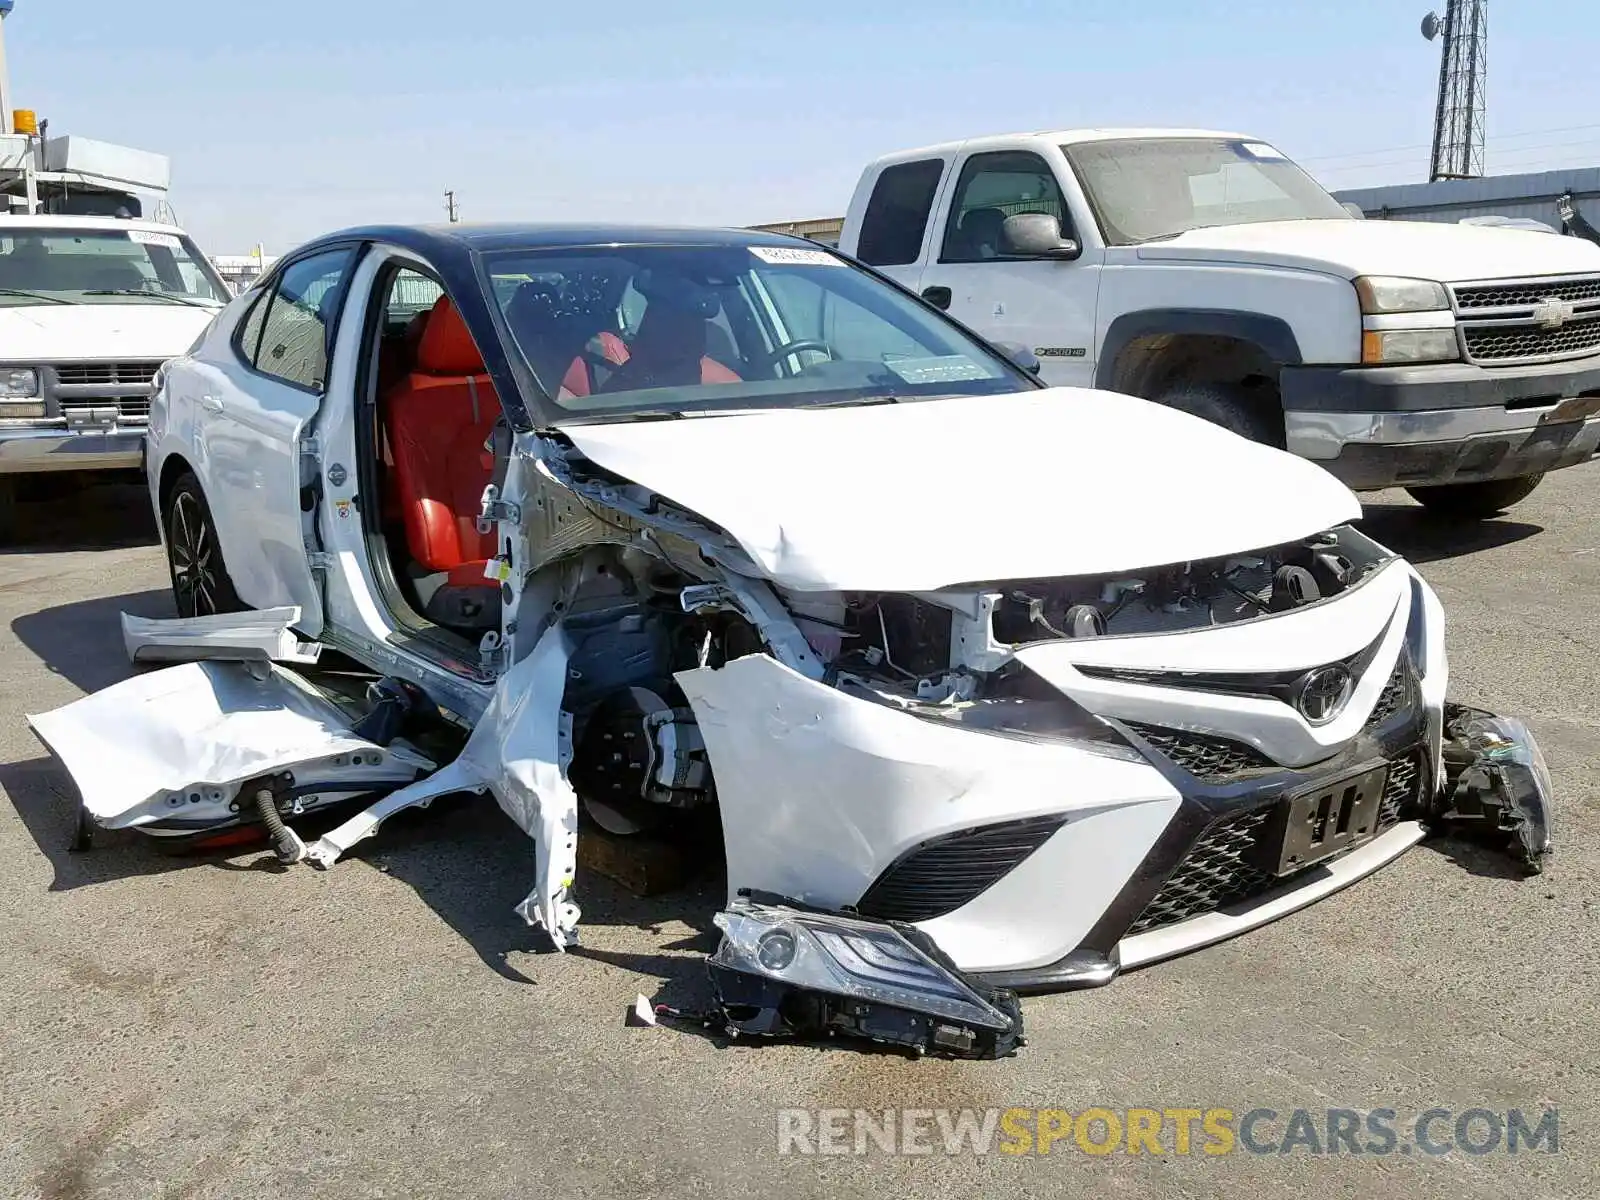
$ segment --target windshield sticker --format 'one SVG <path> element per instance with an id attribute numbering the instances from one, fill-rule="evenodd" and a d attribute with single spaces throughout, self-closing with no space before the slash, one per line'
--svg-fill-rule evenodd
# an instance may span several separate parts
<path id="1" fill-rule="evenodd" d="M 826 251 L 785 247 L 751 246 L 749 251 L 761 261 L 771 265 L 797 265 L 840 266 L 844 265 L 842 260 Z"/>
<path id="2" fill-rule="evenodd" d="M 900 359 L 888 361 L 885 365 L 905 382 L 911 384 L 926 384 L 989 379 L 993 375 L 980 364 L 963 355 Z"/>
<path id="3" fill-rule="evenodd" d="M 1268 144 L 1257 142 L 1239 143 L 1239 150 L 1246 156 L 1260 160 L 1277 161 L 1285 161 L 1287 156 Z"/>
<path id="4" fill-rule="evenodd" d="M 175 250 L 181 248 L 181 243 L 177 236 L 169 234 L 137 230 L 127 230 L 129 240 L 139 244 L 151 246 L 157 246 Z"/>

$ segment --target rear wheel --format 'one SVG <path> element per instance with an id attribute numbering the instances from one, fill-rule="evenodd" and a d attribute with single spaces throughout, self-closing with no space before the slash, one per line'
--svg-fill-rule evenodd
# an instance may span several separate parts
<path id="1" fill-rule="evenodd" d="M 1201 382 L 1178 382 L 1168 386 L 1153 398 L 1156 402 L 1207 420 L 1252 441 L 1279 447 L 1284 445 L 1283 424 L 1280 405 L 1270 384 L 1252 388 L 1248 385 Z"/>
<path id="2" fill-rule="evenodd" d="M 1484 519 L 1498 514 L 1528 496 L 1544 478 L 1543 473 L 1520 477 L 1456 484 L 1407 488 L 1408 493 L 1431 511 L 1444 515 L 1467 519 Z"/>
<path id="3" fill-rule="evenodd" d="M 225 567 L 213 520 L 199 483 L 193 474 L 186 473 L 177 480 L 168 496 L 164 522 L 171 584 L 179 616 L 184 618 L 241 611 L 245 606 L 241 603 Z"/>

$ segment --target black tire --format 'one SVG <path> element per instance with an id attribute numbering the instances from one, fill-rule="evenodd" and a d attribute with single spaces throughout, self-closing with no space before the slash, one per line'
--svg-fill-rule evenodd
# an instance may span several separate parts
<path id="1" fill-rule="evenodd" d="M 15 477 L 0 477 L 0 544 L 10 544 L 16 536 L 18 507 L 17 500 L 17 482 Z"/>
<path id="2" fill-rule="evenodd" d="M 1257 388 L 1219 383 L 1193 382 L 1178 382 L 1169 385 L 1153 398 L 1155 402 L 1204 419 L 1255 442 L 1282 448 L 1284 444 L 1283 422 L 1280 405 L 1274 390 L 1267 386 Z"/>
<path id="3" fill-rule="evenodd" d="M 1462 519 L 1484 519 L 1497 515 L 1528 496 L 1542 481 L 1544 473 L 1512 478 L 1467 483 L 1407 488 L 1408 493 L 1432 512 Z"/>
<path id="4" fill-rule="evenodd" d="M 243 611 L 245 607 L 240 600 L 225 566 L 213 519 L 198 480 L 192 473 L 185 473 L 174 484 L 167 497 L 163 520 L 170 579 L 179 617 L 191 617 Z"/>

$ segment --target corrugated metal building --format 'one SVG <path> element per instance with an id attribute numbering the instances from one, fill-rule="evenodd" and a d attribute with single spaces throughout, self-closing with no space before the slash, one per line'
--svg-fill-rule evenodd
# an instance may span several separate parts
<path id="1" fill-rule="evenodd" d="M 1600 226 L 1600 167 L 1475 178 L 1344 190 L 1333 193 L 1341 202 L 1357 204 L 1369 219 L 1400 219 L 1455 223 L 1465 219 L 1493 216 L 1533 219 L 1560 231 L 1563 223 L 1557 205 L 1562 196 L 1570 194 L 1576 209 L 1592 223 Z"/>

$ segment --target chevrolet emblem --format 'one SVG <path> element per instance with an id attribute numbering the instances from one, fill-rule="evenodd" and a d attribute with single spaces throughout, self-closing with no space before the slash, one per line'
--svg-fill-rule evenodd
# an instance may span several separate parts
<path id="1" fill-rule="evenodd" d="M 1547 297 L 1542 299 L 1535 306 L 1532 313 L 1532 319 L 1541 329 L 1558 329 L 1576 314 L 1573 304 L 1557 297 Z"/>

